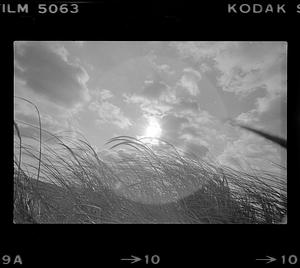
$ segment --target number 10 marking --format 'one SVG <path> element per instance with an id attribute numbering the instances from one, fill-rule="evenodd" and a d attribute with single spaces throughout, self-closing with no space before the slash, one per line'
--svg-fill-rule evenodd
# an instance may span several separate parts
<path id="1" fill-rule="evenodd" d="M 150 256 L 149 255 L 145 255 L 145 260 L 146 264 L 158 264 L 160 261 L 160 257 L 158 255 L 154 255 Z"/>
<path id="2" fill-rule="evenodd" d="M 292 264 L 292 265 L 297 263 L 297 257 L 296 255 L 292 255 L 286 256 L 287 255 L 283 255 L 281 256 L 282 260 L 282 264 Z"/>

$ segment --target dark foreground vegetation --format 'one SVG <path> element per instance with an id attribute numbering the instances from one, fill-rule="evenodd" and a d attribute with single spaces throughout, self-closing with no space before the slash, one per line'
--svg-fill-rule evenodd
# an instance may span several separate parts
<path id="1" fill-rule="evenodd" d="M 110 158 L 101 158 L 87 142 L 80 139 L 64 142 L 58 136 L 56 144 L 42 144 L 41 152 L 33 146 L 21 144 L 21 137 L 15 150 L 14 173 L 14 223 L 21 223 L 251 223 L 258 224 L 278 223 L 286 213 L 287 207 L 286 178 L 269 172 L 259 171 L 254 171 L 250 174 L 224 167 L 219 167 L 201 160 L 197 161 L 182 156 L 175 148 L 171 147 L 159 151 L 155 151 L 145 144 L 133 138 L 127 137 L 118 137 L 109 141 L 116 147 L 123 145 L 135 148 L 135 154 L 128 154 L 121 157 L 116 155 Z"/>

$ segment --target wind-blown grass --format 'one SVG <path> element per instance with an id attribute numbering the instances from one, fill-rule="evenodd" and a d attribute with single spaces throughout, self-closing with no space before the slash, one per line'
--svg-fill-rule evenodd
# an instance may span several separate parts
<path id="1" fill-rule="evenodd" d="M 140 141 L 127 137 L 118 137 L 110 141 L 118 143 L 113 146 L 127 145 L 136 148 L 136 154 L 118 158 L 101 158 L 87 142 L 79 139 L 66 143 L 57 137 L 58 142 L 49 144 L 43 142 L 41 159 L 34 146 L 22 145 L 22 163 L 15 157 L 15 179 L 14 221 L 18 223 L 34 222 L 39 223 L 197 223 L 277 223 L 286 212 L 286 187 L 285 178 L 275 174 L 261 171 L 251 174 L 234 170 L 228 167 L 219 167 L 203 160 L 197 161 L 182 156 L 174 149 L 156 152 Z M 40 167 L 40 182 L 34 178 L 39 165 Z"/>
<path id="2" fill-rule="evenodd" d="M 170 144 L 160 140 L 161 146 L 152 147 L 145 141 L 126 136 L 115 137 L 107 142 L 111 151 L 126 147 L 131 152 L 123 155 L 115 153 L 109 156 L 99 153 L 83 138 L 71 138 L 65 134 L 61 136 L 52 134 L 41 129 L 41 124 L 36 128 L 50 138 L 41 140 L 42 134 L 37 138 L 31 137 L 30 141 L 35 141 L 38 146 L 34 146 L 32 142 L 26 142 L 21 136 L 18 125 L 15 121 L 14 186 L 14 223 L 21 223 L 237 223 L 266 224 L 279 223 L 281 219 L 287 212 L 287 201 L 286 180 L 285 176 L 265 171 L 254 170 L 250 173 L 239 171 L 203 160 L 195 160 L 183 154 Z"/>

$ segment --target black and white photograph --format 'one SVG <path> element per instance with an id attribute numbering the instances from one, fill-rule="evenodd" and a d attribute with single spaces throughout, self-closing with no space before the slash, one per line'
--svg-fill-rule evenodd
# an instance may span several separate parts
<path id="1" fill-rule="evenodd" d="M 286 222 L 287 208 L 286 145 L 287 99 L 287 42 L 228 42 L 186 41 L 182 42 L 152 41 L 76 41 L 69 42 L 41 41 L 15 41 L 14 46 L 14 191 L 14 223 L 176 223 L 221 224 L 277 224 Z"/>
<path id="2" fill-rule="evenodd" d="M 236 267 L 289 266 L 299 264 L 300 252 L 296 245 L 299 221 L 298 217 L 300 105 L 299 52 L 300 44 L 297 31 L 300 15 L 300 0 L 256 0 L 181 1 L 59 0 L 11 1 L 0 2 L 2 85 L 1 108 L 1 216 L 0 265 L 27 267 L 121 267 L 125 266 L 190 267 Z"/>

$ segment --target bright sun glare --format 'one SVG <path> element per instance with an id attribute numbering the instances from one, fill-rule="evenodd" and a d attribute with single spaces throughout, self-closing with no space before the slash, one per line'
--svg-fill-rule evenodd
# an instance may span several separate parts
<path id="1" fill-rule="evenodd" d="M 145 132 L 145 137 L 155 138 L 159 138 L 161 135 L 161 128 L 158 122 L 155 118 L 150 118 L 149 121 L 148 125 Z M 156 140 L 152 140 L 151 143 L 156 144 L 159 142 Z"/>

